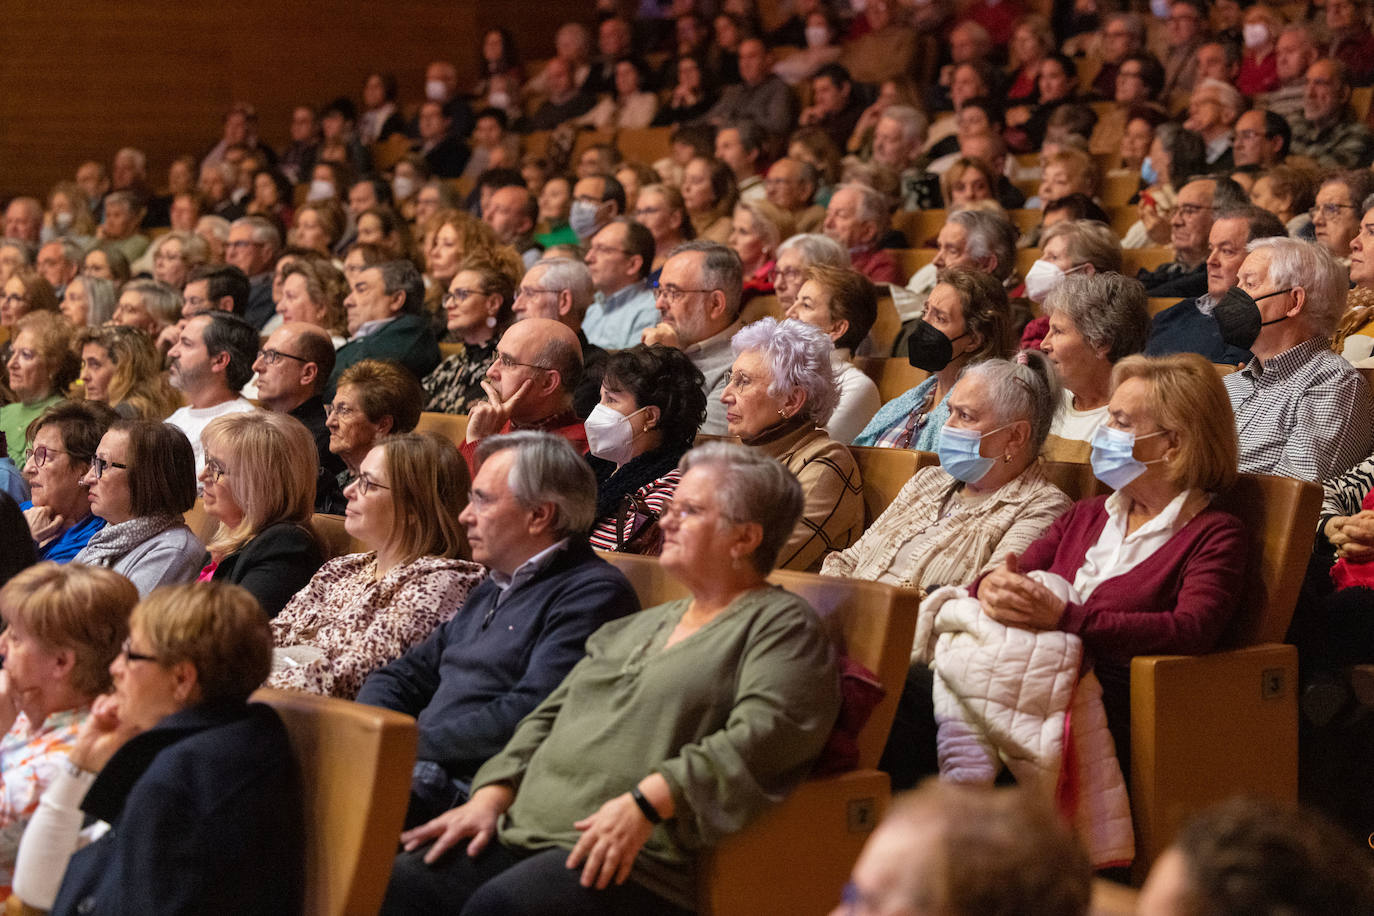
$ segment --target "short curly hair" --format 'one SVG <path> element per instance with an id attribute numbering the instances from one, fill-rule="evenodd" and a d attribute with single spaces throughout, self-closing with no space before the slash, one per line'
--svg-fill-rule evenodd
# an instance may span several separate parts
<path id="1" fill-rule="evenodd" d="M 655 406 L 661 409 L 659 423 L 665 445 L 690 448 L 706 415 L 707 400 L 704 390 L 704 376 L 681 350 L 656 344 L 651 346 L 639 345 L 613 352 L 606 361 L 601 385 L 610 391 L 623 391 L 633 396 L 639 407 Z"/>
<path id="2" fill-rule="evenodd" d="M 803 411 L 819 426 L 825 426 L 839 401 L 839 389 L 831 361 L 832 341 L 822 330 L 794 319 L 781 321 L 768 317 L 745 326 L 733 336 L 731 346 L 736 358 L 745 351 L 756 350 L 762 354 L 773 376 L 768 393 L 777 398 L 785 397 L 790 390 L 801 389 L 805 396 Z"/>

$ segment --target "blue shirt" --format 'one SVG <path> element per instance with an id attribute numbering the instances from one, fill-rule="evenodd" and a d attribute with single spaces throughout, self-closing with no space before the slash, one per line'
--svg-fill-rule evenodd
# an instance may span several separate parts
<path id="1" fill-rule="evenodd" d="M 49 560 L 59 563 L 69 562 L 85 547 L 90 538 L 106 524 L 104 520 L 89 513 L 85 518 L 59 536 L 38 549 L 39 560 Z M 22 511 L 33 507 L 32 501 L 25 501 L 20 506 Z"/>
<path id="2" fill-rule="evenodd" d="M 883 405 L 852 444 L 858 446 L 903 447 L 907 424 L 924 403 L 937 382 L 937 376 L 932 375 L 918 385 Z M 907 448 L 923 451 L 936 452 L 941 429 L 949 417 L 948 391 L 945 397 L 922 418 L 917 416 Z"/>
<path id="3" fill-rule="evenodd" d="M 630 285 L 608 296 L 598 292 L 595 301 L 588 309 L 583 319 L 582 329 L 589 342 L 609 350 L 621 349 L 637 345 L 642 331 L 658 323 L 659 315 L 652 291 L 646 283 L 642 281 Z"/>

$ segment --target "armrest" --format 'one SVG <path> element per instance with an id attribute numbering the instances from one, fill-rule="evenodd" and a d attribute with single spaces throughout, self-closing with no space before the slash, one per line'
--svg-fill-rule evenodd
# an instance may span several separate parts
<path id="1" fill-rule="evenodd" d="M 708 916 L 775 913 L 799 914 L 828 912 L 839 900 L 851 868 L 868 837 L 885 812 L 891 795 L 888 775 L 876 770 L 860 770 L 805 782 L 793 794 L 740 833 L 727 838 L 702 858 L 699 874 L 698 909 Z"/>
<path id="2" fill-rule="evenodd" d="M 1281 800 L 1297 800 L 1297 650 L 1290 645 L 1264 644 L 1198 656 L 1140 656 L 1131 661 L 1131 797 L 1137 837 L 1136 875 L 1141 877 L 1188 817 L 1238 792 Z"/>
<path id="3" fill-rule="evenodd" d="M 48 911 L 40 910 L 27 905 L 16 895 L 12 894 L 6 901 L 5 910 L 5 916 L 44 916 Z"/>

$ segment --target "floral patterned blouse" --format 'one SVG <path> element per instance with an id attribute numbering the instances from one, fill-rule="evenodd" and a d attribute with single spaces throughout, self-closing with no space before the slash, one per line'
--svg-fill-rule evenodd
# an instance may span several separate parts
<path id="1" fill-rule="evenodd" d="M 89 714 L 89 706 L 50 714 L 40 728 L 34 729 L 26 715 L 21 712 L 9 730 L 0 741 L 0 899 L 9 897 L 20 839 L 45 790 L 58 774 L 58 769 L 73 749 L 78 730 Z"/>
<path id="2" fill-rule="evenodd" d="M 471 404 L 484 400 L 487 396 L 481 385 L 491 364 L 495 360 L 497 340 L 494 336 L 486 345 L 465 345 L 463 352 L 447 357 L 428 375 L 423 379 L 423 387 L 427 395 L 427 400 L 424 406 L 425 411 L 455 414 L 468 414 Z"/>
<path id="3" fill-rule="evenodd" d="M 376 553 L 346 555 L 329 561 L 271 622 L 275 647 L 309 646 L 321 650 L 324 657 L 304 664 L 275 665 L 267 686 L 299 690 L 352 700 L 370 672 L 398 658 L 454 615 L 471 591 L 487 575 L 484 567 L 467 561 L 430 556 L 393 568 L 380 581 L 376 579 Z"/>

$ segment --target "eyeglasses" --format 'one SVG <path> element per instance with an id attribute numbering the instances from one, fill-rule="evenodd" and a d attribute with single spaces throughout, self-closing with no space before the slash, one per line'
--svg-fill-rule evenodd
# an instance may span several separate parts
<path id="1" fill-rule="evenodd" d="M 442 305 L 446 308 L 451 307 L 461 302 L 474 295 L 486 295 L 485 291 L 478 289 L 472 289 L 460 288 L 445 294 L 442 298 Z"/>
<path id="2" fill-rule="evenodd" d="M 46 447 L 42 445 L 26 449 L 24 453 L 24 463 L 27 464 L 31 459 L 36 468 L 43 468 L 52 456 L 59 455 L 66 455 L 72 458 L 72 453 Z"/>
<path id="3" fill-rule="evenodd" d="M 128 465 L 121 463 L 106 460 L 99 457 L 93 457 L 90 462 L 91 471 L 98 480 L 102 479 L 105 472 L 108 468 L 128 469 Z"/>
<path id="4" fill-rule="evenodd" d="M 652 292 L 656 302 L 666 298 L 670 305 L 678 305 L 687 294 L 709 293 L 714 291 L 709 289 L 685 289 L 673 285 L 661 286 L 655 282 Z"/>
<path id="5" fill-rule="evenodd" d="M 159 663 L 160 661 L 156 656 L 135 652 L 131 648 L 131 639 L 126 639 L 122 644 L 120 653 L 127 662 L 150 662 Z"/>
<path id="6" fill-rule="evenodd" d="M 798 282 L 803 278 L 803 271 L 799 268 L 793 268 L 789 267 L 784 269 L 775 269 L 769 273 L 769 280 L 776 286 L 779 280 L 785 280 L 790 284 Z"/>
<path id="7" fill-rule="evenodd" d="M 1209 211 L 1213 209 L 1211 205 L 1188 204 L 1182 204 L 1177 207 L 1177 212 L 1186 218 L 1191 218 L 1196 216 L 1205 211 Z"/>
<path id="8" fill-rule="evenodd" d="M 344 421 L 350 416 L 361 412 L 359 409 L 345 404 L 330 404 L 325 407 L 326 417 L 338 417 L 340 421 Z"/>
<path id="9" fill-rule="evenodd" d="M 304 364 L 311 362 L 311 361 L 301 357 L 286 353 L 273 349 L 260 349 L 256 357 L 261 360 L 268 366 L 275 366 L 284 358 L 294 360 Z"/>
<path id="10" fill-rule="evenodd" d="M 644 218 L 653 216 L 663 211 L 665 207 L 639 207 L 634 212 L 635 219 L 642 222 Z"/>
<path id="11" fill-rule="evenodd" d="M 515 367 L 520 366 L 540 371 L 552 371 L 547 367 L 518 361 L 504 352 L 498 351 L 496 362 L 504 369 L 511 369 Z"/>
<path id="12" fill-rule="evenodd" d="M 10 293 L 0 296 L 0 302 L 9 305 L 20 305 L 24 304 L 28 301 L 27 294 Z"/>
<path id="13" fill-rule="evenodd" d="M 535 295 L 551 293 L 558 293 L 559 290 L 547 288 L 528 286 L 521 286 L 516 293 L 516 298 L 526 297 L 530 297 Z"/>
<path id="14" fill-rule="evenodd" d="M 212 482 L 218 482 L 228 473 L 228 469 L 220 462 L 216 459 L 207 457 L 202 472 L 202 476 L 208 475 Z"/>
<path id="15" fill-rule="evenodd" d="M 751 377 L 744 373 L 739 371 L 728 372 L 725 377 L 727 389 L 733 387 L 736 392 L 742 391 L 749 387 L 754 381 Z"/>
<path id="16" fill-rule="evenodd" d="M 689 519 L 705 516 L 707 510 L 704 506 L 674 500 L 664 507 L 660 516 L 662 520 L 672 519 L 680 523 Z"/>
<path id="17" fill-rule="evenodd" d="M 604 244 L 592 244 L 589 249 L 589 253 L 601 256 L 608 256 L 616 254 L 627 256 L 633 254 L 627 250 Z"/>
<path id="18" fill-rule="evenodd" d="M 355 478 L 353 482 L 356 487 L 359 496 L 365 496 L 373 489 L 391 490 L 392 488 L 386 485 L 381 484 L 364 473 Z"/>
<path id="19" fill-rule="evenodd" d="M 1329 203 L 1313 206 L 1308 212 L 1310 217 L 1315 219 L 1319 214 L 1328 220 L 1336 218 L 1339 214 L 1341 209 L 1349 209 L 1354 210 L 1358 208 L 1351 204 Z"/>

